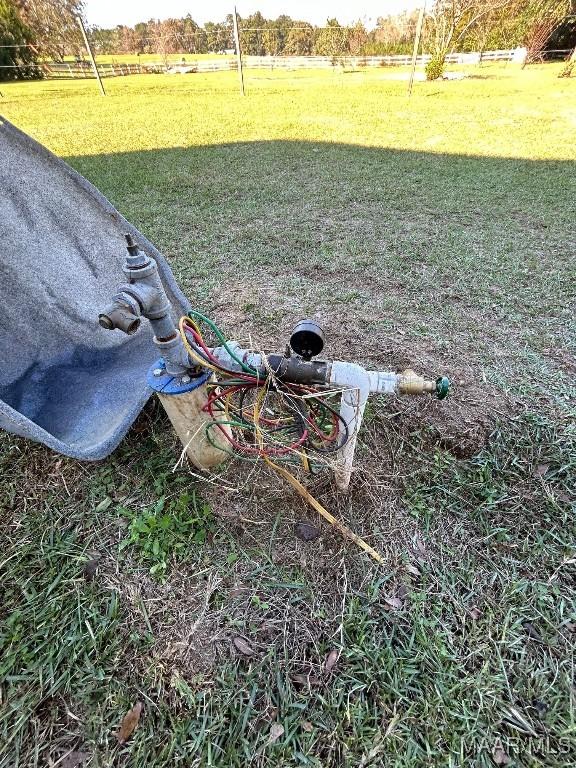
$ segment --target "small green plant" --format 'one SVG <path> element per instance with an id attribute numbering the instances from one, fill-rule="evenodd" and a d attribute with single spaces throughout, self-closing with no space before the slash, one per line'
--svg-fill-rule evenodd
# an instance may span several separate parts
<path id="1" fill-rule="evenodd" d="M 438 79 L 443 76 L 444 68 L 444 57 L 438 56 L 433 56 L 430 61 L 426 64 L 425 71 L 427 81 L 432 81 Z"/>
<path id="2" fill-rule="evenodd" d="M 164 496 L 160 497 L 155 504 L 137 512 L 122 507 L 119 511 L 130 520 L 129 535 L 121 544 L 121 550 L 132 545 L 138 550 L 141 561 L 148 565 L 151 575 L 161 578 L 165 575 L 171 557 L 181 559 L 194 544 L 202 544 L 213 527 L 213 522 L 209 506 L 199 502 L 194 492 L 185 492 L 175 499 L 168 499 Z"/>

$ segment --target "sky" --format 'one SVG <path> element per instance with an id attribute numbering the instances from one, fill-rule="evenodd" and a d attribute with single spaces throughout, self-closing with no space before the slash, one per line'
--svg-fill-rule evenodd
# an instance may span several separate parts
<path id="1" fill-rule="evenodd" d="M 328 17 L 336 17 L 344 25 L 361 19 L 367 26 L 373 26 L 377 17 L 391 13 L 396 13 L 422 5 L 420 0 L 362 0 L 344 3 L 338 0 L 241 0 L 236 0 L 237 9 L 239 16 L 247 16 L 258 10 L 267 18 L 275 18 L 284 13 L 296 19 L 322 25 Z M 132 26 L 136 23 L 154 18 L 183 17 L 189 13 L 196 22 L 203 24 L 207 21 L 223 21 L 226 15 L 232 11 L 235 0 L 212 0 L 208 2 L 200 2 L 192 0 L 85 0 L 85 12 L 88 24 L 103 27 L 111 27 L 121 24 Z"/>

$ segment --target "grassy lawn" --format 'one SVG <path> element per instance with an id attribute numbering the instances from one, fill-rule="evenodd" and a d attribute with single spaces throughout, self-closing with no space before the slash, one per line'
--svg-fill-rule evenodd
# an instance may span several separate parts
<path id="1" fill-rule="evenodd" d="M 180 450 L 164 415 L 151 403 L 115 454 L 98 464 L 80 464 L 6 434 L 0 435 L 0 766 L 243 766 L 566 766 L 576 764 L 575 682 L 576 486 L 576 235 L 576 81 L 555 78 L 561 64 L 519 70 L 509 66 L 481 67 L 465 80 L 416 84 L 413 98 L 385 72 L 248 72 L 246 98 L 239 97 L 235 72 L 184 76 L 135 76 L 106 80 L 109 97 L 101 98 L 91 80 L 1 85 L 0 113 L 52 149 L 92 181 L 165 254 L 187 295 L 235 338 L 282 350 L 292 324 L 306 314 L 318 318 L 328 334 L 327 355 L 381 369 L 411 366 L 427 374 L 446 373 L 456 384 L 447 401 L 379 399 L 370 401 L 349 496 L 338 495 L 327 476 L 312 477 L 308 485 L 316 497 L 385 556 L 386 568 L 372 563 L 323 525 L 276 476 L 231 462 L 217 485 L 197 480 L 185 467 L 172 471 Z M 119 747 L 114 732 L 136 700 L 145 706 L 140 723 L 128 744 Z M 304 543 L 294 534 L 301 520 L 319 526 L 320 538 Z"/>

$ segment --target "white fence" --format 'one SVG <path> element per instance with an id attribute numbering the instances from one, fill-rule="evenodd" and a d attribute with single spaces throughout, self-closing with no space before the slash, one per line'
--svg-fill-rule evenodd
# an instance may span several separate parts
<path id="1" fill-rule="evenodd" d="M 411 64 L 411 55 L 393 55 L 389 56 L 334 56 L 243 56 L 243 63 L 246 68 L 292 69 L 328 68 L 337 66 L 347 68 L 401 66 Z M 237 69 L 236 59 L 228 58 L 187 60 L 184 56 L 181 63 L 150 62 L 133 64 L 117 63 L 98 64 L 100 74 L 105 77 L 149 73 L 182 73 L 228 71 Z M 465 53 L 447 54 L 446 62 L 450 64 L 466 64 L 471 65 L 494 61 L 513 61 L 522 63 L 526 56 L 526 48 Z M 50 63 L 44 65 L 46 76 L 54 78 L 82 78 L 93 77 L 92 70 L 86 61 L 76 63 Z M 417 56 L 417 63 L 420 67 L 430 61 L 431 56 L 427 54 Z"/>
<path id="2" fill-rule="evenodd" d="M 339 65 L 354 67 L 378 67 L 407 65 L 411 64 L 412 59 L 411 55 L 391 55 L 389 56 L 339 56 L 335 57 L 323 56 L 284 56 L 280 57 L 266 56 L 261 57 L 253 56 L 247 56 L 243 57 L 244 66 L 248 68 L 323 68 Z M 484 61 L 511 61 L 517 59 L 520 51 L 525 49 L 515 49 L 513 50 L 500 50 L 483 52 L 459 53 L 448 54 L 445 61 L 450 64 L 478 64 Z M 417 57 L 417 65 L 424 65 L 430 61 L 431 55 L 425 54 Z"/>

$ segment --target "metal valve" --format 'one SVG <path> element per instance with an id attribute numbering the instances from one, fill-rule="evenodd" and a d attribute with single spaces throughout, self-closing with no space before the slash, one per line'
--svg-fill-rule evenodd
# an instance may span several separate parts
<path id="1" fill-rule="evenodd" d="M 445 399 L 449 392 L 451 385 L 450 380 L 445 376 L 439 376 L 436 380 L 436 384 L 435 393 L 438 399 L 441 400 Z"/>
<path id="2" fill-rule="evenodd" d="M 398 375 L 398 392 L 405 394 L 411 394 L 416 395 L 426 393 L 435 394 L 438 399 L 442 400 L 447 396 L 451 385 L 450 381 L 446 376 L 441 376 L 434 380 L 428 380 L 417 374 L 412 369 L 407 369 Z"/>

